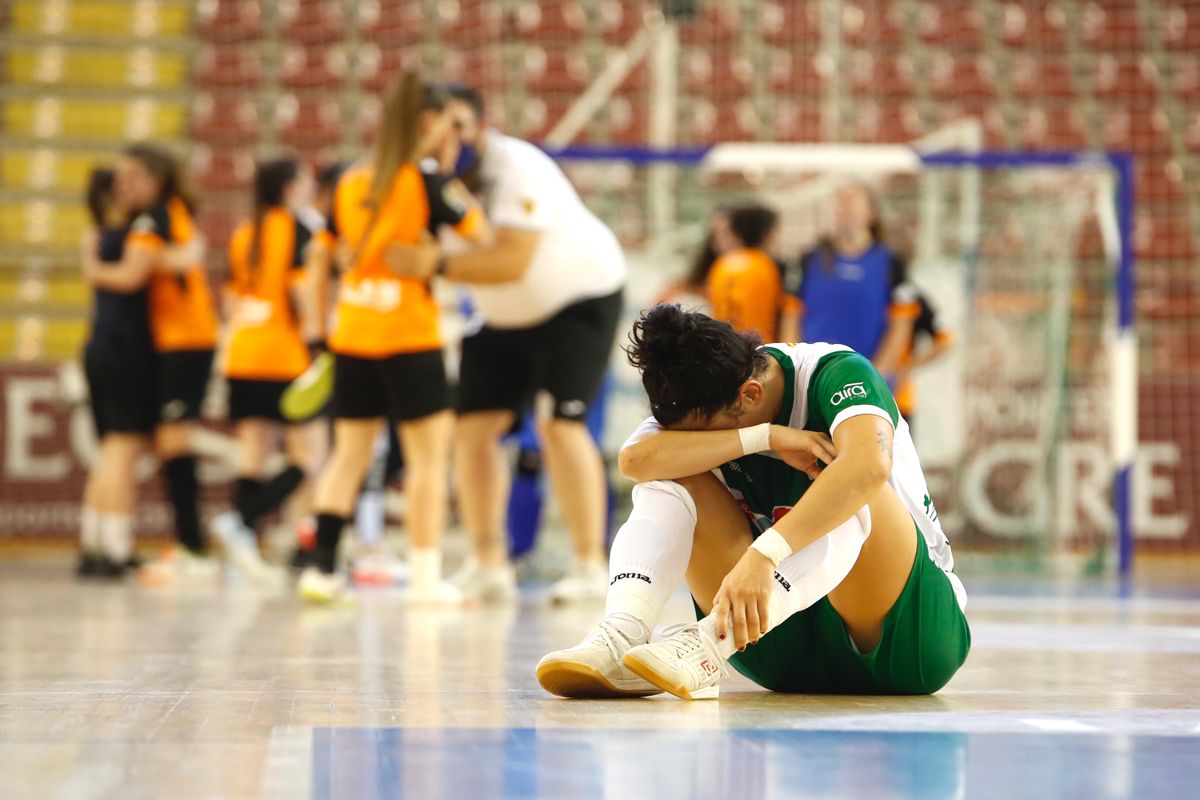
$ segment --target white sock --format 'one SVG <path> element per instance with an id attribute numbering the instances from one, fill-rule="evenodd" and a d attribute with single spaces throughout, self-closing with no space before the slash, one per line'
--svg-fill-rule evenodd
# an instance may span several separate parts
<path id="1" fill-rule="evenodd" d="M 81 512 L 80 542 L 81 550 L 86 554 L 98 554 L 101 550 L 100 527 L 100 513 L 91 507 L 83 506 Z"/>
<path id="2" fill-rule="evenodd" d="M 99 528 L 100 550 L 111 561 L 118 564 L 122 564 L 128 561 L 132 554 L 132 536 L 133 516 L 126 514 L 119 514 L 99 513 Z"/>
<path id="3" fill-rule="evenodd" d="M 868 507 L 864 506 L 857 515 L 804 548 L 783 559 L 776 570 L 775 582 L 768 606 L 768 632 L 796 613 L 810 607 L 839 585 L 852 568 L 871 529 L 871 519 Z M 735 652 L 734 637 L 730 634 L 723 640 L 717 639 L 716 628 L 717 615 L 711 613 L 700 622 L 701 628 L 711 636 L 723 657 L 728 658 Z"/>
<path id="4" fill-rule="evenodd" d="M 434 586 L 441 580 L 442 568 L 442 555 L 439 548 L 422 548 L 410 547 L 409 552 L 409 561 L 411 572 L 411 581 L 413 586 L 425 588 Z"/>
<path id="5" fill-rule="evenodd" d="M 606 618 L 636 620 L 645 630 L 635 636 L 628 622 L 618 626 L 630 639 L 647 640 L 667 601 L 682 581 L 690 558 L 697 517 L 695 502 L 683 487 L 673 481 L 653 481 L 636 485 L 633 490 L 633 510 L 614 538 L 609 560 L 609 586 L 606 603 Z"/>

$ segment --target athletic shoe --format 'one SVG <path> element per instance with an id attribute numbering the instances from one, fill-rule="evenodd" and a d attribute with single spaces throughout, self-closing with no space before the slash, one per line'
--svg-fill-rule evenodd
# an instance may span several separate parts
<path id="1" fill-rule="evenodd" d="M 537 680 L 547 692 L 566 698 L 599 698 L 642 697 L 661 693 L 660 689 L 637 675 L 623 665 L 621 659 L 633 644 L 613 625 L 603 620 L 578 646 L 546 654 L 538 663 L 535 672 Z"/>
<path id="2" fill-rule="evenodd" d="M 313 563 L 312 558 L 316 543 L 316 526 L 315 519 L 311 517 L 305 517 L 296 524 L 296 547 L 289 559 L 289 564 L 293 569 L 301 570 Z"/>
<path id="3" fill-rule="evenodd" d="M 297 587 L 298 595 L 303 599 L 313 604 L 326 605 L 344 599 L 348 596 L 345 578 L 339 573 L 326 573 L 313 565 L 304 569 L 300 577 Z"/>
<path id="4" fill-rule="evenodd" d="M 622 664 L 637 675 L 663 690 L 685 700 L 714 699 L 719 696 L 719 682 L 727 669 L 714 641 L 694 623 L 670 626 L 664 632 L 666 639 L 633 647 L 623 657 Z"/>
<path id="5" fill-rule="evenodd" d="M 395 556 L 384 552 L 375 552 L 355 561 L 350 571 L 351 581 L 357 585 L 391 586 L 407 584 L 411 578 L 408 564 Z"/>
<path id="6" fill-rule="evenodd" d="M 405 594 L 405 599 L 408 603 L 416 605 L 456 607 L 464 605 L 465 598 L 462 592 L 455 586 L 445 581 L 439 581 L 427 586 L 411 586 Z"/>
<path id="7" fill-rule="evenodd" d="M 279 568 L 266 562 L 262 557 L 254 531 L 245 525 L 240 514 L 235 511 L 228 511 L 217 516 L 213 521 L 210 529 L 214 538 L 221 543 L 224 554 L 231 565 L 240 570 L 254 582 L 269 586 L 281 586 L 286 578 L 284 572 Z"/>
<path id="8" fill-rule="evenodd" d="M 280 406 L 281 413 L 289 422 L 298 422 L 307 420 L 319 414 L 328 404 L 333 392 L 334 368 L 335 357 L 330 352 L 324 352 L 317 356 L 306 371 L 289 385 L 281 397 Z"/>
<path id="9" fill-rule="evenodd" d="M 550 601 L 555 604 L 588 603 L 604 602 L 608 587 L 608 570 L 604 564 L 587 563 L 589 564 L 575 564 L 567 575 L 553 585 L 550 590 Z"/>
<path id="10" fill-rule="evenodd" d="M 101 556 L 92 553 L 82 552 L 77 563 L 75 570 L 76 575 L 83 578 L 90 577 L 95 577 L 99 575 L 101 564 L 105 559 Z"/>
<path id="11" fill-rule="evenodd" d="M 460 590 L 466 601 L 471 602 L 475 601 L 486 604 L 511 602 L 517 598 L 517 588 L 515 572 L 510 565 L 496 566 L 483 566 L 472 557 L 467 560 L 460 569 L 448 579 L 448 583 Z"/>
<path id="12" fill-rule="evenodd" d="M 217 560 L 205 554 L 199 554 L 182 547 L 168 547 L 158 560 L 143 565 L 138 571 L 139 580 L 146 585 L 159 586 L 181 583 L 210 583 L 216 581 L 220 573 L 220 566 Z"/>

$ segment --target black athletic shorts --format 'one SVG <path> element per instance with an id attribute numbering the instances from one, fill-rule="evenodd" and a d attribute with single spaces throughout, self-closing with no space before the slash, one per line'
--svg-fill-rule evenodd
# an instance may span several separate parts
<path id="1" fill-rule="evenodd" d="M 84 351 L 84 368 L 89 390 L 91 408 L 97 437 L 101 438 L 108 433 L 120 433 L 149 435 L 153 432 L 158 420 L 156 393 L 155 357 L 150 352 L 137 359 L 118 358 L 100 348 L 89 344 Z"/>
<path id="2" fill-rule="evenodd" d="M 441 349 L 372 359 L 336 354 L 333 396 L 333 414 L 336 419 L 362 419 L 387 418 L 394 423 L 419 419 L 449 408 L 449 392 Z"/>
<path id="3" fill-rule="evenodd" d="M 531 408 L 538 392 L 545 392 L 553 398 L 553 416 L 560 419 L 583 420 L 599 392 L 608 368 L 622 309 L 622 291 L 610 295 L 574 303 L 539 325 L 521 329 L 504 329 L 485 326 L 477 333 L 463 340 L 458 405 L 459 413 L 499 410 L 512 410 L 519 420 Z"/>
<path id="4" fill-rule="evenodd" d="M 158 397 L 159 421 L 165 423 L 196 420 L 200 418 L 202 406 L 211 371 L 214 355 L 213 350 L 183 350 L 159 353 Z"/>
<path id="5" fill-rule="evenodd" d="M 288 423 L 284 418 L 280 409 L 280 401 L 285 390 L 290 386 L 291 382 L 287 381 L 229 378 L 228 385 L 229 420 L 234 421 L 249 419 L 263 419 L 275 422 Z"/>

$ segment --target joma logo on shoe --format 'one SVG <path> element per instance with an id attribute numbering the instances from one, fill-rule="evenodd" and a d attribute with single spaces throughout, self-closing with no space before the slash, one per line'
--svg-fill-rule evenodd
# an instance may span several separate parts
<path id="1" fill-rule="evenodd" d="M 610 583 L 610 586 L 623 579 L 638 579 L 650 584 L 651 580 L 648 576 L 638 573 L 627 572 L 625 573 L 621 573 L 615 576 Z"/>
<path id="2" fill-rule="evenodd" d="M 709 659 L 705 659 L 700 662 L 700 665 L 707 675 L 711 675 L 718 672 L 718 667 L 712 663 Z"/>

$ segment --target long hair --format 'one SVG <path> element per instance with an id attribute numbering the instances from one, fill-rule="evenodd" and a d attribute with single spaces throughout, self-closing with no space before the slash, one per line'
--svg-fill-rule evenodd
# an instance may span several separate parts
<path id="1" fill-rule="evenodd" d="M 872 246 L 884 244 L 885 234 L 882 218 L 882 209 L 879 196 L 871 187 L 859 180 L 846 185 L 859 188 L 866 196 L 871 209 L 871 221 L 868 226 L 868 230 Z M 822 267 L 827 270 L 832 270 L 836 263 L 837 253 L 836 242 L 831 234 L 827 234 L 818 240 L 817 249 L 820 254 L 820 262 Z"/>
<path id="2" fill-rule="evenodd" d="M 378 212 L 399 170 L 406 164 L 416 160 L 420 136 L 419 121 L 421 113 L 428 110 L 440 111 L 445 109 L 447 97 L 443 89 L 422 79 L 417 71 L 406 69 L 389 89 L 384 101 L 382 125 L 375 151 L 373 173 L 367 201 Z"/>
<path id="3" fill-rule="evenodd" d="M 156 199 L 156 204 L 165 204 L 173 197 L 179 198 L 192 214 L 195 210 L 194 199 L 180 168 L 178 160 L 166 149 L 147 143 L 139 142 L 126 145 L 120 153 L 136 160 L 160 182 L 159 195 Z"/>
<path id="4" fill-rule="evenodd" d="M 655 419 L 668 429 L 693 415 L 705 421 L 737 406 L 740 386 L 751 377 L 763 374 L 771 357 L 759 349 L 761 339 L 754 332 L 738 332 L 729 324 L 695 311 L 685 311 L 678 305 L 663 304 L 643 312 L 633 326 L 625 351 L 630 364 L 639 370 Z"/>
<path id="5" fill-rule="evenodd" d="M 112 204 L 115 185 L 115 174 L 113 170 L 108 168 L 95 168 L 90 172 L 85 194 L 85 201 L 93 221 L 97 227 L 102 228 L 107 227 L 109 210 Z"/>
<path id="6" fill-rule="evenodd" d="M 254 184 L 254 200 L 253 223 L 248 262 L 251 284 L 259 260 L 262 225 L 269 209 L 283 205 L 286 191 L 299 174 L 300 165 L 296 158 L 286 157 L 258 163 L 256 170 Z"/>

